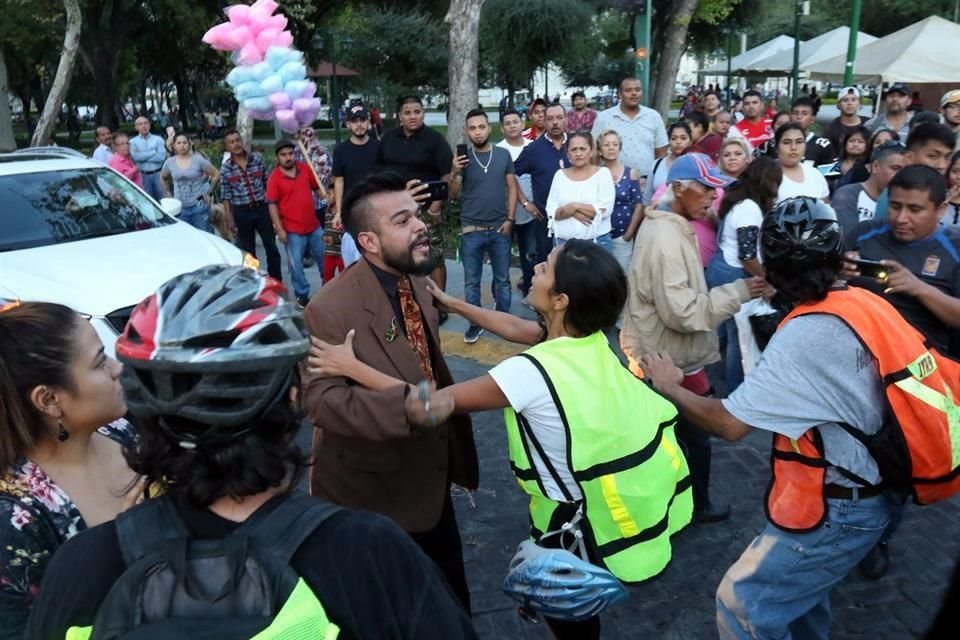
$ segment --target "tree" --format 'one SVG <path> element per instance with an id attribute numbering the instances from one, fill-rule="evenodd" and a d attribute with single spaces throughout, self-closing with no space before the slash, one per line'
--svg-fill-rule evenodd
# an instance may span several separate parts
<path id="1" fill-rule="evenodd" d="M 387 105 L 404 93 L 420 93 L 428 91 L 446 92 L 448 85 L 448 30 L 442 22 L 418 9 L 404 10 L 389 8 L 369 10 L 347 31 L 352 37 L 352 46 L 343 52 L 341 62 L 359 71 L 365 92 Z"/>
<path id="2" fill-rule="evenodd" d="M 449 26 L 449 50 L 457 52 L 457 56 L 449 56 L 448 77 L 450 98 L 449 102 L 447 140 L 452 147 L 458 144 L 463 137 L 458 125 L 465 120 L 466 113 L 476 107 L 478 91 L 479 35 L 480 12 L 485 0 L 452 0 L 445 21 Z"/>
<path id="3" fill-rule="evenodd" d="M 31 141 L 31 146 L 38 146 L 48 144 L 55 130 L 63 103 L 70 84 L 78 53 L 82 21 L 82 16 L 78 0 L 64 0 L 64 6 L 66 14 L 66 26 L 62 51 L 55 78 L 46 100 L 44 108 Z"/>
<path id="4" fill-rule="evenodd" d="M 487 0 L 481 13 L 480 34 L 480 57 L 484 77 L 487 83 L 506 88 L 512 105 L 514 91 L 529 85 L 535 71 L 550 61 L 559 58 L 564 52 L 584 38 L 583 27 L 590 24 L 593 16 L 593 8 L 587 3 L 577 0 L 552 0 L 549 4 L 539 0 Z"/>
<path id="5" fill-rule="evenodd" d="M 685 48 L 685 42 L 688 29 L 700 0 L 676 0 L 672 4 L 666 26 L 659 44 L 660 51 L 658 59 L 656 79 L 652 81 L 653 85 L 652 97 L 649 103 L 652 108 L 664 115 L 668 113 L 681 58 Z M 644 87 L 647 92 L 651 89 Z"/>

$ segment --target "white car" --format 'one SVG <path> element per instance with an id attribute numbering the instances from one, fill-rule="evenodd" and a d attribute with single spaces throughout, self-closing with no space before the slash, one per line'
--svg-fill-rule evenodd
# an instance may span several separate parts
<path id="1" fill-rule="evenodd" d="M 112 357 L 117 336 L 123 331 L 133 307 L 171 277 L 212 264 L 235 264 L 258 268 L 256 259 L 220 238 L 176 219 L 181 207 L 178 200 L 165 199 L 159 204 L 117 172 L 90 159 L 46 153 L 0 154 L 0 308 L 23 301 L 45 301 L 65 304 L 89 319 Z"/>

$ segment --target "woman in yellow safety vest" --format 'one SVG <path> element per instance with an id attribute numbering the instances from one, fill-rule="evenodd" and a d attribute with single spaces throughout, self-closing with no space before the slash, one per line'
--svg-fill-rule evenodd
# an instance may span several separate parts
<path id="1" fill-rule="evenodd" d="M 537 322 L 474 306 L 448 296 L 430 282 L 429 289 L 439 304 L 507 340 L 534 346 L 475 379 L 437 390 L 422 383 L 419 390 L 412 386 L 405 405 L 409 421 L 426 427 L 443 422 L 449 414 L 504 408 L 511 464 L 520 487 L 530 496 L 531 538 L 541 547 L 562 550 L 544 560 L 530 553 L 530 543 L 521 546 L 504 589 L 528 608 L 543 613 L 556 638 L 599 638 L 599 610 L 623 595 L 622 587 L 609 574 L 630 585 L 660 574 L 671 558 L 671 536 L 691 522 L 692 508 L 689 472 L 673 431 L 677 415 L 674 407 L 621 365 L 602 331 L 614 325 L 626 300 L 626 277 L 614 257 L 592 242 L 572 240 L 552 250 L 547 261 L 536 266 L 528 301 L 541 317 Z M 319 376 L 346 376 L 369 388 L 380 389 L 406 383 L 375 370 L 353 357 L 351 330 L 343 345 L 330 345 L 314 339 L 307 365 Z M 563 590 L 550 586 L 550 578 L 572 573 Z"/>

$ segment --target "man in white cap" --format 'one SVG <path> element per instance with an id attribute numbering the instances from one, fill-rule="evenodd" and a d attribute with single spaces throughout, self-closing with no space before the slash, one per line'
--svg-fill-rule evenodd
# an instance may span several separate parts
<path id="1" fill-rule="evenodd" d="M 957 142 L 955 147 L 955 151 L 960 151 L 960 89 L 954 89 L 944 94 L 940 101 L 940 110 L 942 115 L 943 123 L 957 134 Z"/>
<path id="2" fill-rule="evenodd" d="M 843 87 L 839 92 L 837 105 L 840 111 L 841 115 L 833 120 L 824 131 L 824 137 L 828 138 L 835 149 L 841 149 L 841 142 L 848 136 L 865 123 L 867 119 L 859 115 L 861 104 L 860 100 L 861 96 L 860 92 L 855 86 Z"/>

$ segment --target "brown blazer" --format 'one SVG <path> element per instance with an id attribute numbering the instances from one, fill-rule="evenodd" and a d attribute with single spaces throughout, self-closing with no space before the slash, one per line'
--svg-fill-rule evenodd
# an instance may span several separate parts
<path id="1" fill-rule="evenodd" d="M 455 416 L 436 428 L 410 427 L 404 415 L 404 385 L 378 392 L 367 389 L 345 378 L 320 378 L 305 372 L 303 382 L 304 406 L 315 427 L 310 485 L 311 494 L 348 507 L 365 509 L 387 515 L 410 533 L 430 530 L 439 520 L 450 481 L 473 490 L 478 486 L 478 463 L 469 416 Z M 306 308 L 305 319 L 311 334 L 331 343 L 342 343 L 349 329 L 356 329 L 353 345 L 357 358 L 384 373 L 414 384 L 423 378 L 418 361 L 403 332 L 403 319 L 398 317 L 394 339 L 387 340 L 395 313 L 387 296 L 369 264 L 363 258 L 320 289 Z M 449 386 L 454 382 L 440 351 L 438 340 L 438 316 L 422 278 L 412 277 L 413 290 L 429 330 L 437 387 Z"/>

